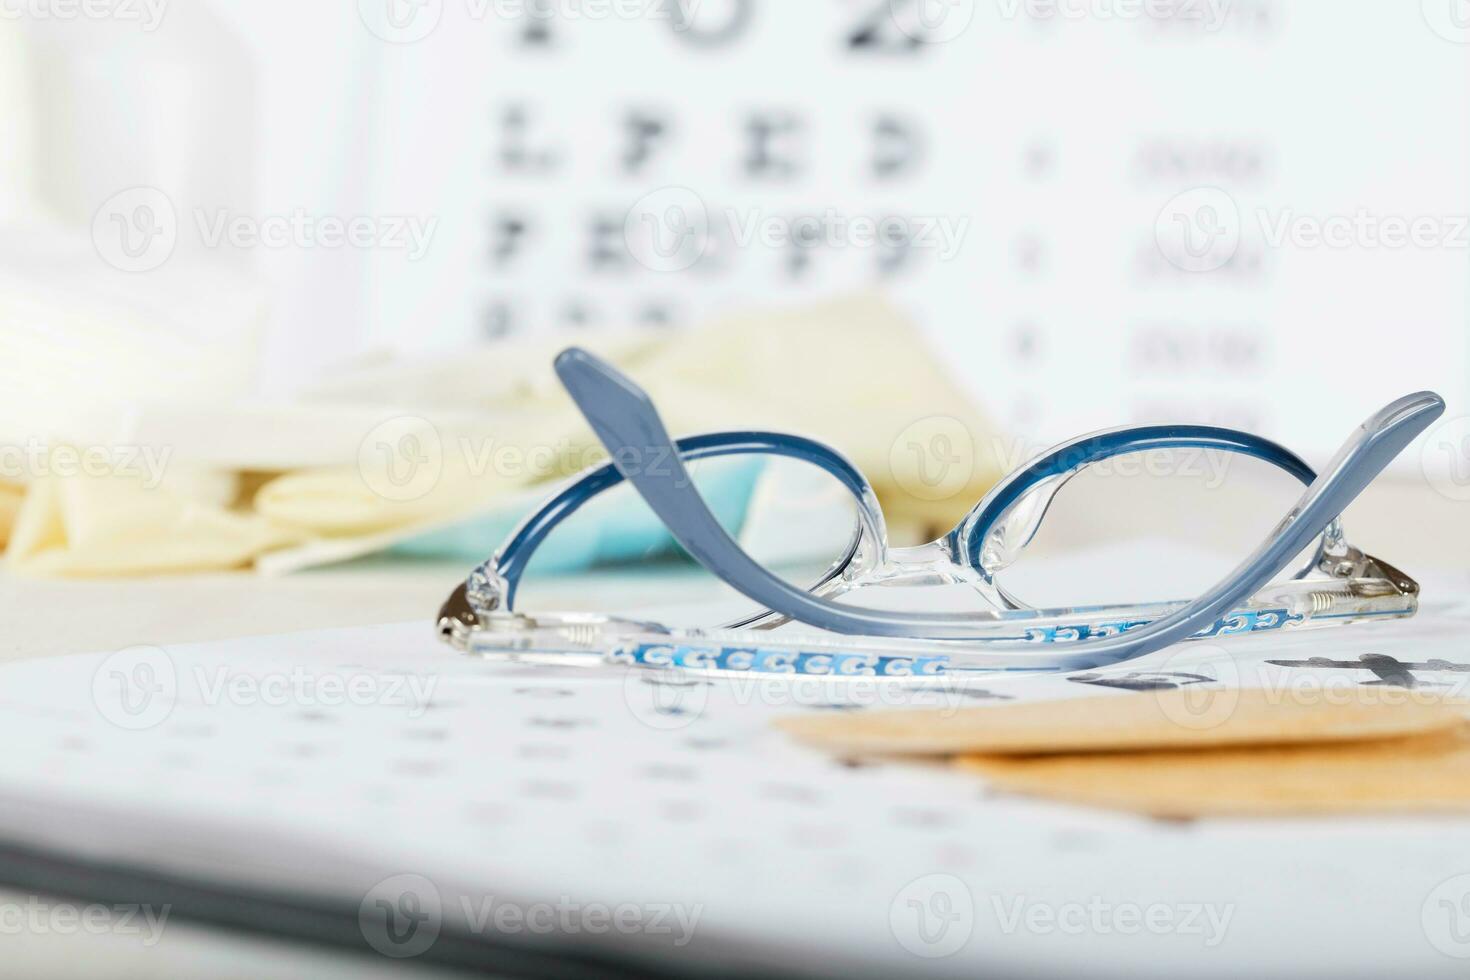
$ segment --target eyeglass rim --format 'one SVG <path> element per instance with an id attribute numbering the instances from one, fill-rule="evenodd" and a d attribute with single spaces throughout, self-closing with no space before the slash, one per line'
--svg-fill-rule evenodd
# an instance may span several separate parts
<path id="1" fill-rule="evenodd" d="M 793 459 L 816 466 L 840 482 L 857 503 L 857 514 L 852 535 L 840 555 L 807 590 L 814 591 L 843 574 L 857 557 L 865 540 L 873 542 L 881 552 L 887 549 L 886 525 L 875 492 L 861 471 L 841 453 L 817 440 L 795 434 L 750 430 L 704 433 L 674 441 L 681 459 L 687 463 L 739 455 L 762 455 Z M 613 461 L 592 467 L 571 479 L 521 522 L 491 558 L 475 570 L 480 577 L 494 580 L 498 594 L 496 608 L 512 612 L 520 583 L 535 552 L 557 526 L 598 495 L 628 481 Z M 767 619 L 773 614 L 767 609 L 726 626 L 734 629 Z"/>
<path id="2" fill-rule="evenodd" d="M 1301 457 L 1272 440 L 1236 429 L 1199 425 L 1149 425 L 1121 427 L 1087 434 L 1059 444 L 1000 480 L 946 537 L 953 558 L 993 585 L 992 572 L 983 565 L 983 542 L 1010 509 L 1048 480 L 1063 477 L 1050 493 L 1086 467 L 1119 456 L 1160 449 L 1212 449 L 1257 458 L 1282 469 L 1304 485 L 1311 485 L 1317 474 Z M 857 520 L 847 546 L 807 590 L 815 594 L 848 571 L 866 539 L 874 545 L 872 561 L 882 565 L 889 548 L 883 514 L 872 486 L 860 469 L 843 454 L 819 440 L 797 434 L 758 430 L 735 430 L 684 437 L 674 442 L 685 463 L 739 455 L 763 455 L 794 459 L 817 467 L 841 483 L 858 503 Z M 592 467 L 571 479 L 522 521 L 479 572 L 492 575 L 498 586 L 498 609 L 513 612 L 520 582 L 536 550 L 559 525 L 596 496 L 628 480 L 612 461 Z M 739 628 L 786 618 L 767 609 L 721 626 Z M 1323 535 L 1311 560 L 1294 577 L 1307 574 L 1320 562 L 1327 538 Z"/>
<path id="3" fill-rule="evenodd" d="M 834 603 L 791 585 L 751 558 L 718 522 L 690 480 L 672 440 L 648 392 L 612 365 L 581 348 L 564 349 L 554 362 L 557 376 L 616 464 L 621 453 L 640 446 L 665 452 L 671 470 L 665 475 L 646 469 L 626 474 L 642 497 L 686 551 L 706 568 L 758 603 L 812 626 L 846 634 L 964 639 L 976 626 L 977 616 L 892 612 Z M 1446 409 L 1442 397 L 1423 390 L 1397 399 L 1373 414 L 1350 434 L 1320 477 L 1312 483 L 1271 533 L 1230 573 L 1182 609 L 1134 632 L 1088 641 L 1071 662 L 1096 667 L 1135 658 L 1179 641 L 1266 583 L 1335 523 L 1341 512 Z"/>
<path id="4" fill-rule="evenodd" d="M 1233 428 L 1188 424 L 1154 424 L 1104 429 L 1060 443 L 1001 479 L 945 539 L 957 562 L 978 573 L 986 583 L 994 585 L 994 570 L 985 565 L 984 550 L 988 538 L 1014 508 L 1050 479 L 1057 482 L 1046 491 L 1048 499 L 1055 496 L 1066 482 L 1089 466 L 1124 455 L 1160 450 L 1198 449 L 1219 451 L 1261 460 L 1286 472 L 1304 486 L 1310 486 L 1319 475 L 1304 459 L 1282 445 L 1264 437 Z M 1340 524 L 1334 524 L 1320 538 L 1311 560 L 1294 577 L 1305 575 L 1320 562 L 1328 541 L 1341 535 Z"/>

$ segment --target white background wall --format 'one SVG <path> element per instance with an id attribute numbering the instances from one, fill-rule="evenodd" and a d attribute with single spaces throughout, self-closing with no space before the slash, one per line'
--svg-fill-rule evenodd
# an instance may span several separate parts
<path id="1" fill-rule="evenodd" d="M 0 41 L 15 106 L 5 145 L 34 149 L 0 156 L 0 203 L 84 230 L 115 191 L 140 185 L 164 191 L 175 212 L 179 254 L 239 269 L 263 285 L 271 308 L 263 385 L 286 390 L 346 355 L 378 345 L 429 352 L 502 334 L 687 324 L 719 309 L 795 303 L 874 284 L 906 308 L 1007 431 L 1041 442 L 1128 420 L 1202 420 L 1249 426 L 1321 453 L 1378 404 L 1414 388 L 1438 388 L 1464 413 L 1470 393 L 1466 292 L 1470 292 L 1470 5 L 1461 0 L 1344 3 L 1339 0 L 914 0 L 700 0 L 671 15 L 663 0 L 551 0 L 549 17 L 530 17 L 519 0 L 172 0 L 154 27 L 128 19 L 121 0 L 113 18 L 91 22 L 6 15 Z M 209 247 L 200 228 L 223 213 L 256 221 L 292 215 L 432 227 L 426 249 L 330 247 L 297 237 L 283 246 Z M 841 228 L 892 217 L 959 236 L 883 271 L 892 251 L 842 242 Z M 837 238 L 812 250 L 739 242 L 738 234 L 823 215 Z M 769 146 L 785 165 L 751 171 L 753 117 L 791 123 Z M 689 220 L 696 265 L 650 251 L 652 228 L 670 236 Z M 661 121 L 646 158 L 629 167 L 632 113 Z M 1380 240 L 1421 218 L 1421 245 L 1383 245 Z M 1349 235 L 1341 247 L 1300 237 L 1325 224 Z M 1301 233 L 1273 243 L 1283 220 Z"/>

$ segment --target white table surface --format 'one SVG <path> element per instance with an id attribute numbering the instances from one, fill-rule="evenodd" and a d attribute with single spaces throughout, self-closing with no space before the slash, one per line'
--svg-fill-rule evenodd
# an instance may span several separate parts
<path id="1" fill-rule="evenodd" d="M 366 564 L 272 579 L 246 572 L 120 581 L 41 581 L 0 577 L 0 662 L 143 645 L 160 645 L 321 628 L 423 620 L 426 631 L 440 603 L 462 578 L 466 569 L 456 564 Z M 178 921 L 171 921 L 157 945 L 145 946 L 137 935 L 24 933 L 4 936 L 5 974 L 26 977 L 297 977 L 446 976 L 445 971 L 388 963 Z M 1344 517 L 1351 541 L 1416 575 L 1431 569 L 1453 570 L 1469 584 L 1470 503 L 1452 501 L 1433 493 L 1420 480 L 1376 484 Z M 57 902 L 54 898 L 0 890 L 0 903 Z"/>

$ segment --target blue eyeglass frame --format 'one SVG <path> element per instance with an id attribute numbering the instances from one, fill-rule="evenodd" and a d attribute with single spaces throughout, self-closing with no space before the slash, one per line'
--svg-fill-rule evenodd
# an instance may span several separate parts
<path id="1" fill-rule="evenodd" d="M 1221 582 L 1191 603 L 1169 603 L 1154 619 L 1136 622 L 1116 632 L 1079 630 L 1071 652 L 1033 661 L 1040 667 L 1095 668 L 1138 657 L 1192 636 L 1209 633 L 1316 541 L 1313 559 L 1291 577 L 1299 580 L 1330 562 L 1339 577 L 1389 582 L 1398 594 L 1414 598 L 1418 586 L 1400 572 L 1345 545 L 1338 515 L 1413 439 L 1444 412 L 1443 399 L 1431 392 L 1414 393 L 1390 404 L 1357 428 L 1320 476 L 1297 455 L 1269 439 L 1232 429 L 1192 425 L 1139 426 L 1083 436 L 1055 448 L 1003 479 L 949 534 L 925 547 L 890 551 L 878 499 L 861 471 L 834 449 L 806 437 L 763 431 L 713 433 L 672 441 L 647 394 L 626 376 L 589 352 L 571 347 L 555 359 L 557 374 L 612 458 L 573 481 L 527 519 L 492 558 L 477 568 L 441 614 L 441 632 L 515 614 L 515 595 L 530 558 L 554 528 L 598 494 L 629 480 L 678 542 L 697 562 L 767 610 L 726 628 L 767 627 L 794 620 L 831 632 L 875 637 L 984 642 L 987 648 L 1035 653 L 1033 643 L 999 644 L 993 637 L 997 621 L 1043 618 L 997 586 L 993 576 L 1031 539 L 1059 487 L 1085 467 L 1121 455 L 1159 449 L 1205 449 L 1247 455 L 1282 469 L 1307 487 L 1300 500 L 1260 546 Z M 776 455 L 815 465 L 839 481 L 858 502 L 858 519 L 849 546 L 818 582 L 806 590 L 790 585 L 750 558 L 718 523 L 690 479 L 684 463 L 740 454 Z M 830 598 L 857 586 L 972 581 L 995 610 L 960 614 L 918 614 L 882 611 L 835 603 Z M 1412 603 L 1385 613 L 1408 616 L 1416 606 Z"/>
<path id="2" fill-rule="evenodd" d="M 946 538 L 971 567 L 989 582 L 994 573 L 981 562 L 982 542 L 1009 509 L 1050 479 L 1075 475 L 1082 468 L 1117 456 L 1159 449 L 1200 449 L 1232 452 L 1269 462 L 1308 486 L 1316 479 L 1316 472 L 1300 457 L 1275 442 L 1237 430 L 1207 426 L 1140 426 L 1107 431 L 1055 448 L 999 482 Z M 674 440 L 679 454 L 686 463 L 739 455 L 765 455 L 797 460 L 823 469 L 859 502 L 859 526 L 834 566 L 846 566 L 853 558 L 865 531 L 875 536 L 882 535 L 882 512 L 868 503 L 877 499 L 862 471 L 837 451 L 816 440 L 792 434 L 751 430 L 709 433 Z M 503 610 L 513 611 L 519 585 L 537 549 L 557 527 L 595 497 L 627 481 L 615 464 L 610 462 L 583 473 L 548 500 L 513 532 L 494 560 L 494 574 L 502 582 Z M 811 588 L 826 582 L 833 572 L 830 568 Z"/>
<path id="3" fill-rule="evenodd" d="M 790 434 L 751 430 L 702 434 L 674 441 L 679 456 L 687 463 L 738 455 L 764 455 L 793 459 L 819 467 L 834 478 L 859 501 L 859 525 L 834 567 L 844 566 L 853 559 L 865 532 L 877 535 L 882 534 L 881 513 L 865 502 L 877 500 L 864 475 L 845 457 L 816 440 Z M 588 470 L 554 495 L 516 529 L 485 570 L 499 580 L 504 611 L 513 611 L 518 586 L 535 552 L 557 526 L 598 495 L 626 481 L 624 474 L 611 462 Z M 826 581 L 834 572 L 830 568 L 820 581 Z"/>

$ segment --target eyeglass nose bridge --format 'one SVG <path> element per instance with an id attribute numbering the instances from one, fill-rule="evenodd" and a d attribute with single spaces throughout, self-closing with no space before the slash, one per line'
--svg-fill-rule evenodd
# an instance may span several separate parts
<path id="1" fill-rule="evenodd" d="M 974 571 L 956 560 L 952 549 L 944 539 L 923 545 L 898 548 L 890 547 L 879 565 L 861 575 L 861 585 L 911 587 L 968 584 L 976 580 Z"/>
<path id="2" fill-rule="evenodd" d="M 1196 449 L 1220 451 L 1259 459 L 1287 472 L 1308 487 L 1318 478 L 1315 470 L 1300 457 L 1274 441 L 1238 430 L 1212 426 L 1170 425 L 1124 427 L 1092 433 L 1052 448 L 999 482 L 944 540 L 961 563 L 974 570 L 987 585 L 995 586 L 994 576 L 1014 561 L 1033 539 L 1058 491 L 1087 466 L 1123 455 L 1154 450 Z M 1342 547 L 1343 537 L 1340 518 L 1327 527 L 1310 562 L 1293 577 L 1299 578 L 1318 566 L 1325 551 Z"/>

